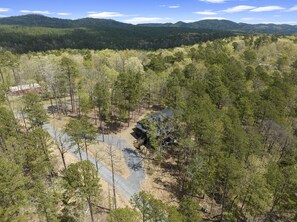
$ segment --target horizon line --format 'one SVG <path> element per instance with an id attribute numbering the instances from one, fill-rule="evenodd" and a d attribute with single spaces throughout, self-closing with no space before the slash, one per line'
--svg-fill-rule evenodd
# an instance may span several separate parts
<path id="1" fill-rule="evenodd" d="M 211 20 L 222 21 L 230 21 L 239 24 L 243 24 L 256 25 L 265 24 L 284 25 L 297 26 L 297 22 L 292 24 L 291 22 L 268 22 L 254 23 L 240 22 L 228 19 L 223 18 L 221 19 L 217 18 L 201 19 L 190 21 L 182 21 L 182 20 L 174 22 L 158 22 L 140 23 L 136 24 L 130 23 L 124 21 L 120 21 L 115 19 L 107 18 L 98 18 L 90 17 L 70 18 L 65 18 L 57 17 L 53 15 L 51 16 L 38 13 L 27 13 L 29 14 L 25 14 L 2 16 L 1 15 L 0 20 L 4 18 L 19 17 L 21 17 L 31 15 L 35 15 L 50 18 L 60 19 L 63 20 L 71 20 L 73 21 L 82 19 L 86 19 L 105 20 L 110 20 L 125 24 L 133 25 L 150 24 L 175 24 L 181 22 L 188 24 L 195 23 L 195 22 Z"/>

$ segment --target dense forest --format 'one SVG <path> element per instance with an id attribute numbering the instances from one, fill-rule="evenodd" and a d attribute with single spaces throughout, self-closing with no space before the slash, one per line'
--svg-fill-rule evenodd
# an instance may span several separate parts
<path id="1" fill-rule="evenodd" d="M 149 24 L 133 25 L 106 19 L 100 19 L 86 18 L 74 20 L 61 19 L 32 14 L 30 15 L 0 18 L 0 43 L 2 48 L 18 53 L 26 53 L 32 51 L 40 51 L 64 49 L 68 48 L 73 49 L 114 49 L 118 50 L 131 49 L 154 50 L 162 48 L 171 48 L 183 45 L 190 45 L 211 40 L 233 36 L 237 34 L 260 33 L 275 34 L 279 35 L 286 34 L 297 34 L 297 26 L 287 25 L 261 24 L 257 25 L 253 25 L 241 23 L 237 23 L 226 20 L 204 20 L 192 23 L 186 23 L 180 22 L 173 24 L 169 23 L 163 24 Z"/>
<path id="2" fill-rule="evenodd" d="M 39 15 L 28 15 L 6 18 L 0 18 L 0 44 L 2 48 L 19 53 L 24 53 L 32 51 L 41 51 L 70 48 L 71 49 L 115 49 L 119 50 L 128 49 L 136 49 L 153 50 L 161 48 L 170 48 L 183 45 L 189 45 L 209 40 L 213 40 L 234 35 L 231 31 L 220 30 L 220 31 L 213 30 L 172 27 L 144 27 L 127 24 L 111 20 L 101 19 L 95 19 L 87 18 L 74 21 L 47 17 Z"/>
<path id="3" fill-rule="evenodd" d="M 0 56 L 1 91 L 0 122 L 0 221 L 82 221 L 87 217 L 95 221 L 100 219 L 103 210 L 107 211 L 107 221 L 281 221 L 297 221 L 297 215 L 297 118 L 297 40 L 295 36 L 279 37 L 271 35 L 256 35 L 231 37 L 188 46 L 150 51 L 125 50 L 121 51 L 105 50 L 56 50 L 23 54 L 16 54 L 2 50 Z M 78 152 L 87 151 L 88 144 L 99 130 L 106 132 L 113 126 L 128 124 L 141 108 L 147 109 L 153 106 L 174 110 L 174 117 L 163 123 L 173 128 L 169 135 L 162 134 L 157 138 L 151 135 L 149 153 L 141 153 L 142 157 L 151 159 L 150 165 L 160 165 L 176 179 L 168 188 L 177 199 L 176 203 L 168 203 L 146 190 L 132 196 L 129 207 L 121 208 L 113 204 L 107 210 L 100 207 L 101 186 L 96 167 L 88 161 L 79 161 L 58 170 L 54 165 L 67 151 L 57 139 L 53 140 L 43 126 L 48 122 L 49 114 L 61 119 L 71 117 L 64 130 L 68 133 L 75 144 L 85 143 L 84 149 L 78 147 Z M 9 86 L 38 82 L 42 89 L 39 94 L 28 94 L 16 98 L 9 93 Z M 93 126 L 90 115 L 94 110 L 101 125 L 98 129 Z M 169 136 L 176 139 L 175 144 L 165 145 L 161 141 Z M 212 201 L 207 209 L 201 209 L 200 202 L 208 198 Z M 49 101 L 56 110 L 46 112 L 43 101 Z M 53 157 L 52 146 L 58 147 L 61 155 Z"/>

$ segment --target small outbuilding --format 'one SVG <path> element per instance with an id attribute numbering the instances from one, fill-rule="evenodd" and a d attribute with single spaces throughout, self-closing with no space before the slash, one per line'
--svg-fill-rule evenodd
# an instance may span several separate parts
<path id="1" fill-rule="evenodd" d="M 21 85 L 13 86 L 9 88 L 10 94 L 14 96 L 19 96 L 30 93 L 39 93 L 41 90 L 41 86 L 37 83 L 33 83 L 31 84 Z"/>

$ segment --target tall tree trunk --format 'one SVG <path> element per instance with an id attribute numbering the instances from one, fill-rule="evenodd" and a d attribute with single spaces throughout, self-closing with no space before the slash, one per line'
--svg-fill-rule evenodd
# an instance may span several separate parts
<path id="1" fill-rule="evenodd" d="M 85 149 L 86 154 L 87 158 L 88 161 L 88 149 L 86 139 L 84 139 Z"/>
<path id="2" fill-rule="evenodd" d="M 78 114 L 79 118 L 81 118 L 81 114 L 80 101 L 80 96 L 78 96 L 78 108 L 77 106 Z M 86 114 L 85 113 L 85 115 L 86 115 Z"/>
<path id="3" fill-rule="evenodd" d="M 0 74 L 2 83 L 5 83 L 4 77 L 1 67 L 0 69 Z"/>
<path id="4" fill-rule="evenodd" d="M 89 207 L 91 217 L 91 221 L 94 222 L 93 208 L 92 207 L 91 198 L 89 197 L 87 197 L 87 200 Z"/>
<path id="5" fill-rule="evenodd" d="M 102 121 L 101 108 L 100 102 L 98 100 L 98 119 L 100 123 L 100 128 L 102 131 Z"/>
<path id="6" fill-rule="evenodd" d="M 5 141 L 1 135 L 0 138 L 0 146 L 2 147 L 3 153 L 5 153 L 7 149 L 5 143 Z"/>
<path id="7" fill-rule="evenodd" d="M 73 113 L 75 112 L 74 99 L 74 89 L 73 82 L 71 78 L 71 74 L 68 74 L 69 78 L 68 76 L 69 86 L 69 93 L 71 102 L 71 106 L 72 112 Z"/>
<path id="8" fill-rule="evenodd" d="M 280 193 L 283 192 L 284 188 L 285 190 L 286 184 L 284 184 L 286 183 L 282 184 L 281 188 L 279 190 L 279 187 L 276 188 L 273 196 L 273 203 L 271 208 L 268 214 L 267 215 L 266 219 L 269 219 L 270 216 L 273 212 L 275 207 L 278 203 L 281 198 L 278 194 L 280 191 Z"/>
<path id="9" fill-rule="evenodd" d="M 98 159 L 98 154 L 96 151 L 95 162 L 97 174 L 99 172 Z"/>
<path id="10" fill-rule="evenodd" d="M 112 145 L 109 146 L 110 150 L 111 165 L 112 171 L 112 175 L 113 191 L 113 196 L 114 200 L 113 201 L 114 205 L 114 209 L 118 208 L 117 207 L 116 194 L 115 184 L 114 171 L 114 165 L 113 156 L 112 149 Z"/>
<path id="11" fill-rule="evenodd" d="M 19 74 L 18 77 L 14 68 L 12 68 L 12 72 L 14 77 L 15 83 L 17 85 L 18 85 L 20 81 Z"/>
<path id="12" fill-rule="evenodd" d="M 251 191 L 250 193 L 250 188 L 249 190 L 250 184 L 246 192 L 243 200 L 242 203 L 240 210 L 241 211 L 242 211 L 245 205 L 246 199 L 249 194 L 251 197 L 252 193 Z"/>
<path id="13" fill-rule="evenodd" d="M 67 106 L 67 100 L 65 94 L 64 96 L 64 100 L 65 112 L 66 117 L 68 115 Z"/>
<path id="14" fill-rule="evenodd" d="M 223 214 L 225 209 L 226 201 L 227 192 L 228 186 L 228 179 L 229 175 L 227 175 L 224 182 L 224 190 L 222 200 L 222 207 L 220 217 L 220 221 L 224 220 L 223 219 Z"/>
<path id="15" fill-rule="evenodd" d="M 80 161 L 82 161 L 82 158 L 80 146 L 81 145 L 77 144 L 78 154 L 79 152 Z"/>
<path id="16" fill-rule="evenodd" d="M 209 212 L 211 216 L 212 214 L 213 207 L 214 201 L 214 197 L 215 187 L 214 185 L 211 193 L 212 197 L 211 195 L 211 203 L 210 212 Z"/>
<path id="17" fill-rule="evenodd" d="M 20 111 L 22 116 L 23 121 L 26 132 L 27 134 L 28 132 L 28 130 L 26 122 L 23 111 Z"/>
<path id="18" fill-rule="evenodd" d="M 62 150 L 61 155 L 61 156 L 63 164 L 65 170 L 66 172 L 67 168 L 65 158 L 65 154 Z"/>
<path id="19" fill-rule="evenodd" d="M 287 137 L 284 145 L 282 146 L 281 151 L 280 157 L 279 157 L 278 162 L 278 164 L 285 155 L 287 146 L 288 146 L 289 142 L 288 137 Z"/>
<path id="20" fill-rule="evenodd" d="M 232 202 L 229 209 L 232 210 L 234 204 L 236 199 L 238 198 L 238 195 L 236 195 L 232 201 Z"/>

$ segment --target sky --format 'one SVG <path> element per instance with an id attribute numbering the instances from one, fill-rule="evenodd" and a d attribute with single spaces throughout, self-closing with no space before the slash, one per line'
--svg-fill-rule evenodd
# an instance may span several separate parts
<path id="1" fill-rule="evenodd" d="M 241 22 L 253 24 L 260 23 L 291 24 L 297 25 L 297 0 L 148 0 L 144 1 L 136 0 L 0 0 L 0 17 L 30 14 L 40 14 L 51 17 L 74 19 L 87 17 L 111 19 L 127 23 L 137 24 L 142 23 L 165 23 L 169 22 L 173 23 L 178 21 L 191 22 L 206 19 L 225 19 L 237 22 Z"/>

